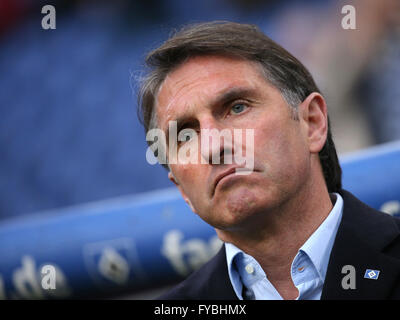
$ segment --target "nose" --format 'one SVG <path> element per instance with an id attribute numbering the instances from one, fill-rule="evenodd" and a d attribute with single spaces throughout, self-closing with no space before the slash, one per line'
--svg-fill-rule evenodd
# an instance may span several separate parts
<path id="1" fill-rule="evenodd" d="M 222 126 L 213 118 L 207 118 L 200 122 L 200 146 L 202 159 L 201 160 L 203 164 L 232 164 L 233 147 L 232 138 L 232 130 Z"/>

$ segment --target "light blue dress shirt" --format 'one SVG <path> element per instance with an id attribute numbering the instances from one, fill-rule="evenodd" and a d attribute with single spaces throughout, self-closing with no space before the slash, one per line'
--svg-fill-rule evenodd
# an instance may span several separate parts
<path id="1" fill-rule="evenodd" d="M 291 276 L 293 281 L 299 292 L 299 294 L 296 300 L 319 300 L 321 296 L 330 255 L 338 228 L 341 220 L 343 209 L 343 198 L 337 193 L 333 193 L 336 197 L 336 201 L 332 210 L 328 216 L 318 228 L 301 247 L 292 262 L 291 269 Z M 225 243 L 225 247 L 230 280 L 237 296 L 241 300 L 245 299 L 254 300 L 282 300 L 281 296 L 268 279 L 268 277 L 255 259 L 251 256 L 245 253 L 231 243 Z"/>

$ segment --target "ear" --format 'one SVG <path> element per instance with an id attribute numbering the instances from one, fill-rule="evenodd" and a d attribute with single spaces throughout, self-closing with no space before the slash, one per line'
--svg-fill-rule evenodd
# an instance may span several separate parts
<path id="1" fill-rule="evenodd" d="M 168 177 L 177 187 L 186 203 L 187 203 L 193 212 L 196 213 L 196 212 L 191 202 L 188 197 L 184 191 L 182 187 L 178 182 L 178 181 L 174 175 L 173 175 L 172 171 L 169 171 L 168 176 Z"/>
<path id="2" fill-rule="evenodd" d="M 312 92 L 299 106 L 300 119 L 305 125 L 305 133 L 307 140 L 310 153 L 318 153 L 323 147 L 327 138 L 328 126 L 328 119 L 327 108 L 325 100 L 322 95 L 316 92 Z"/>

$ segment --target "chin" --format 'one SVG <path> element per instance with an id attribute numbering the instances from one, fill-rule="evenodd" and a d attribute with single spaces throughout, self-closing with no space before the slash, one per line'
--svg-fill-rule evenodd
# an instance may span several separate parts
<path id="1" fill-rule="evenodd" d="M 220 205 L 216 207 L 214 211 L 217 216 L 217 221 L 214 226 L 222 230 L 229 229 L 237 227 L 241 225 L 255 216 L 263 209 L 262 201 L 256 195 L 256 194 L 247 189 L 236 192 L 230 192 L 229 195 L 219 202 Z"/>

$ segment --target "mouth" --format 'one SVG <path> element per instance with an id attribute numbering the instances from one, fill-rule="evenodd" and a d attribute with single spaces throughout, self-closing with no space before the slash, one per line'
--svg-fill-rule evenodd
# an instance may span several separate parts
<path id="1" fill-rule="evenodd" d="M 219 174 L 214 181 L 212 188 L 212 196 L 214 196 L 216 188 L 219 182 L 224 178 L 228 176 L 236 173 L 241 171 L 241 168 L 243 171 L 243 168 L 237 167 L 232 167 Z"/>

